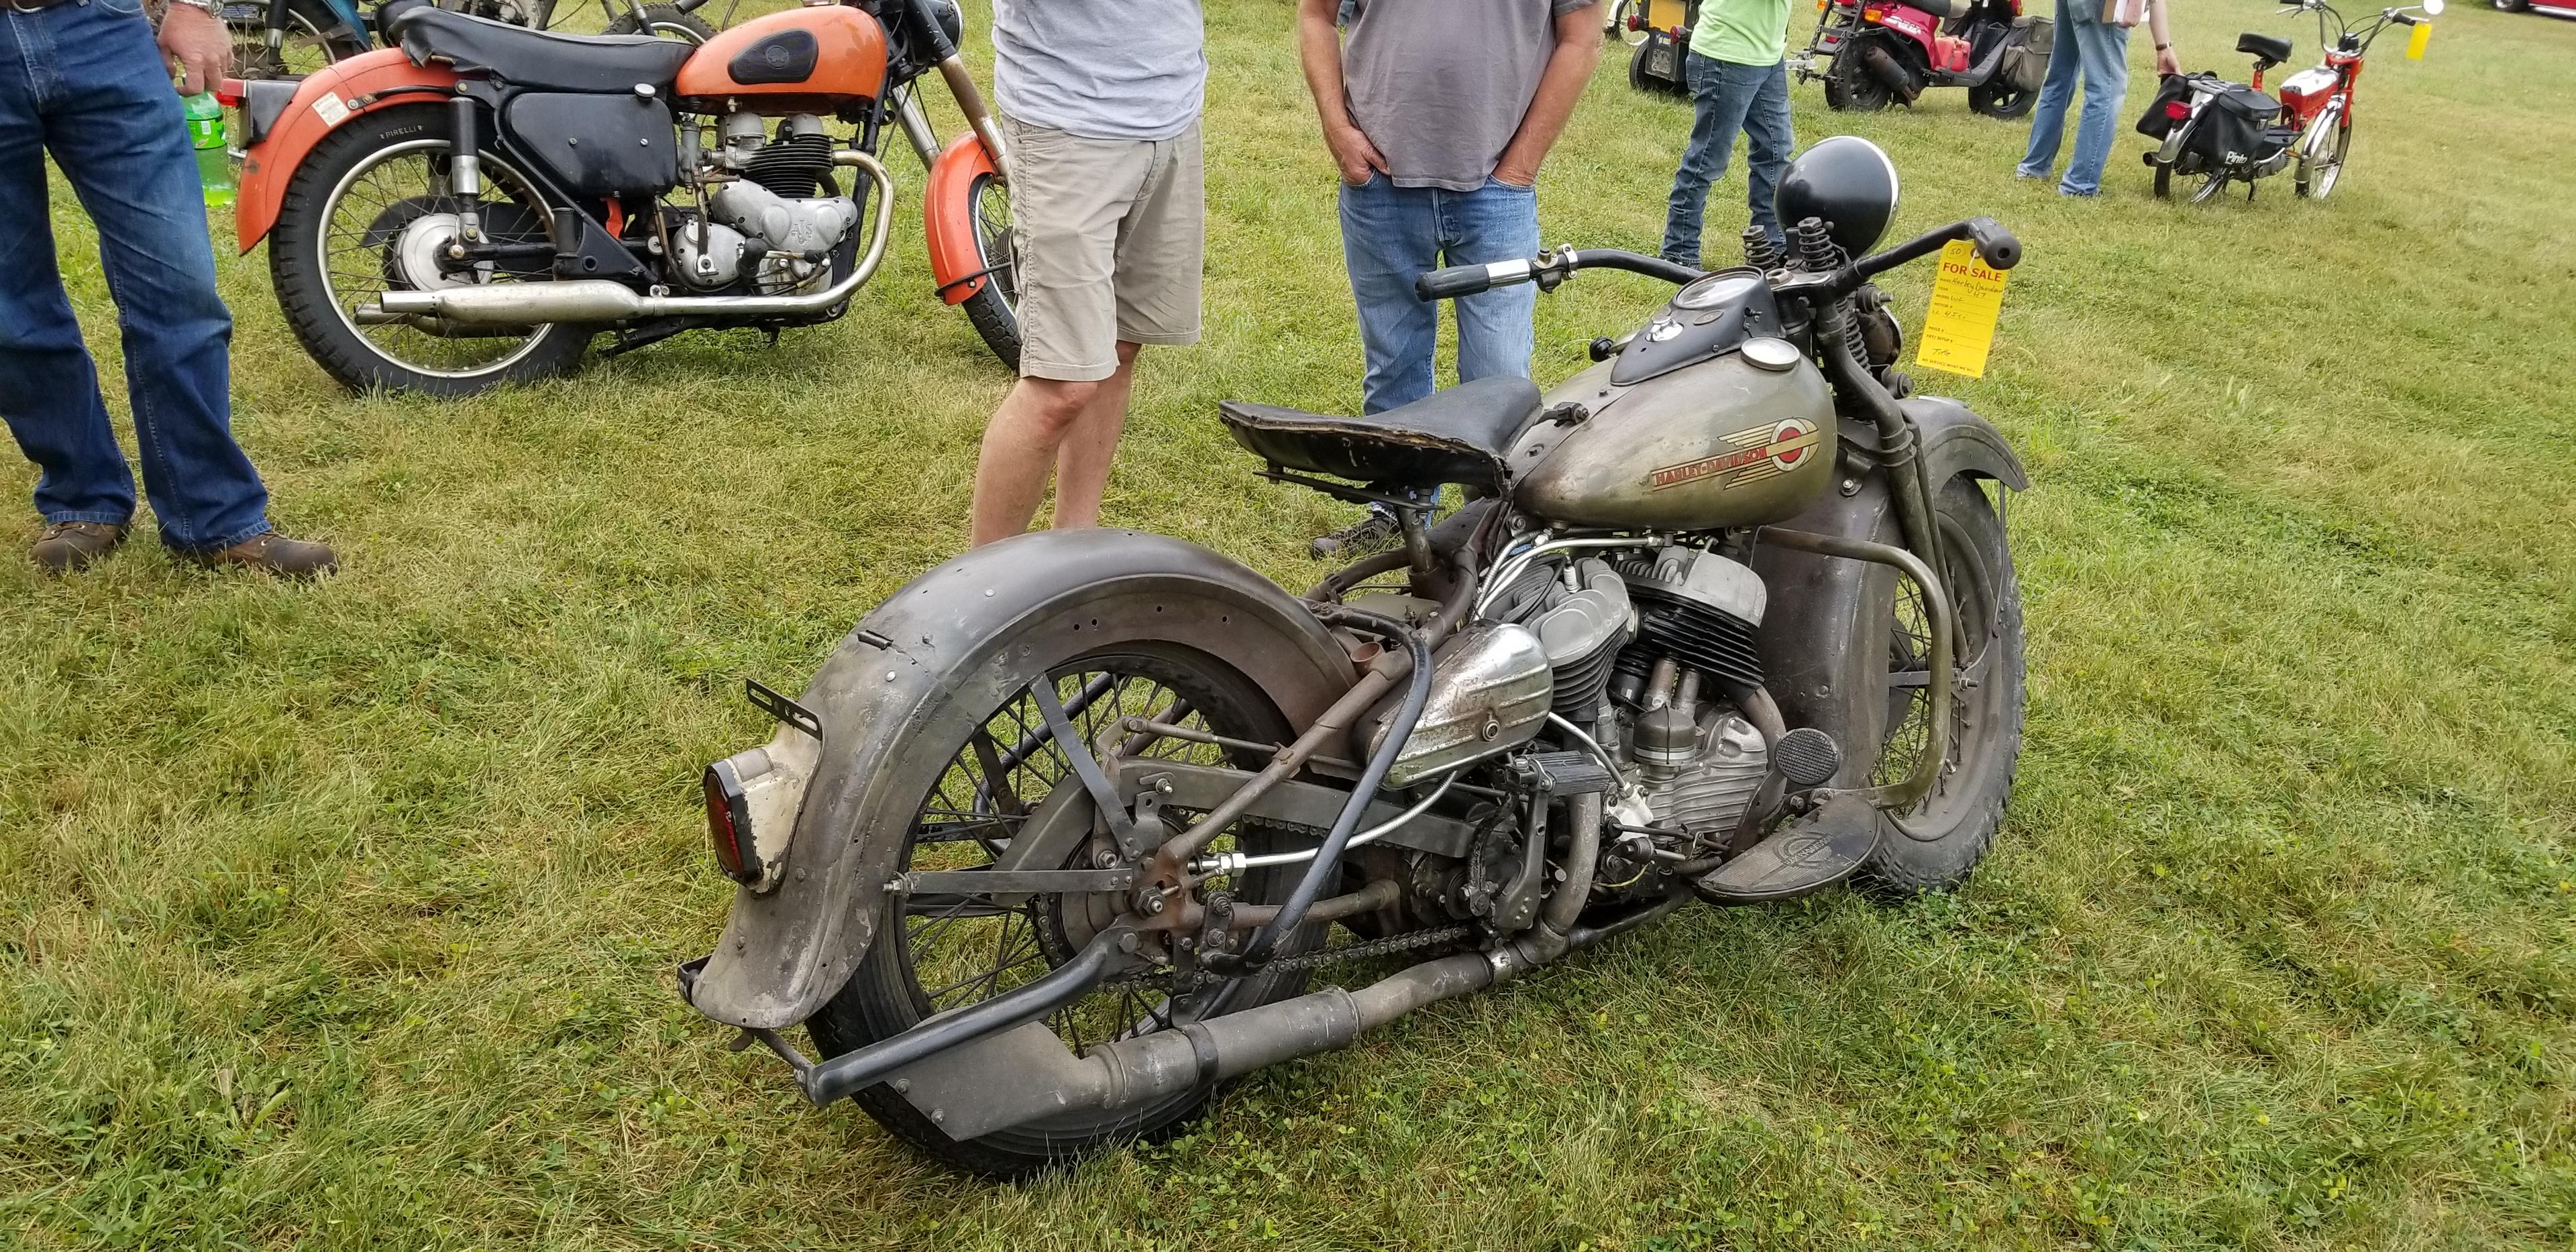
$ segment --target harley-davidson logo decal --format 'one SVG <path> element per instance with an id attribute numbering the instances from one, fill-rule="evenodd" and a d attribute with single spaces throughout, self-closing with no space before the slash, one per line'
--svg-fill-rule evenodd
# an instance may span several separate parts
<path id="1" fill-rule="evenodd" d="M 1743 485 L 1790 471 L 1812 456 L 1821 437 L 1816 424 L 1800 419 L 1788 419 L 1767 430 L 1758 427 L 1725 436 L 1726 442 L 1736 446 L 1733 451 L 1652 470 L 1647 477 L 1648 488 L 1654 492 L 1714 477 L 1722 488 Z"/>

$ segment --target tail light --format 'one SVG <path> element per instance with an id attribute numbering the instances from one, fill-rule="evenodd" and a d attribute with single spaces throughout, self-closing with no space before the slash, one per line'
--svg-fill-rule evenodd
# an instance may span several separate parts
<path id="1" fill-rule="evenodd" d="M 2182 121 L 2189 117 L 2190 109 L 2188 103 L 2182 100 L 2173 100 L 2166 103 L 2164 107 L 2165 114 L 2170 121 Z"/>
<path id="2" fill-rule="evenodd" d="M 244 100 L 244 81 L 236 78 L 227 78 L 219 81 L 214 90 L 214 94 L 221 105 L 230 108 L 240 108 Z"/>
<path id="3" fill-rule="evenodd" d="M 748 886 L 761 878 L 756 856 L 747 856 L 745 850 L 752 840 L 749 798 L 732 758 L 710 764 L 704 773 L 702 781 L 711 846 L 719 866 L 727 876 Z"/>

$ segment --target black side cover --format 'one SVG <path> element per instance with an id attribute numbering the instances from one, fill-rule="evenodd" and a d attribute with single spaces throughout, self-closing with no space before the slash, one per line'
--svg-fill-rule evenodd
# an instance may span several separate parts
<path id="1" fill-rule="evenodd" d="M 527 92 L 510 97 L 503 110 L 504 121 L 519 144 L 540 159 L 576 196 L 595 197 L 658 193 L 677 183 L 675 123 L 663 101 L 631 95 Z"/>
<path id="2" fill-rule="evenodd" d="M 810 31 L 792 29 L 772 35 L 753 44 L 734 57 L 728 64 L 728 74 L 735 82 L 746 85 L 800 83 L 812 76 L 819 57 L 818 41 Z"/>

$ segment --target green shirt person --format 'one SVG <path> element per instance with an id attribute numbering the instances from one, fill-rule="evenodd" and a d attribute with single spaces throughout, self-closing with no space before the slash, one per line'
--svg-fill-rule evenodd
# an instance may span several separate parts
<path id="1" fill-rule="evenodd" d="M 1694 98 L 1694 124 L 1670 194 L 1662 256 L 1681 264 L 1700 266 L 1704 206 L 1711 184 L 1724 175 L 1738 131 L 1749 139 L 1748 220 L 1777 246 L 1786 242 L 1772 205 L 1777 187 L 1794 148 L 1784 62 L 1789 14 L 1789 0 L 1707 0 L 1701 7 L 1685 63 Z"/>

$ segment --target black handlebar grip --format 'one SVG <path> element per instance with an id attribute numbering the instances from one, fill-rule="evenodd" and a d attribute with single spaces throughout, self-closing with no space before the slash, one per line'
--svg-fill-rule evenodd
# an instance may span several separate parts
<path id="1" fill-rule="evenodd" d="M 2021 258 L 2021 245 L 2015 237 L 1991 218 L 1979 217 L 1970 220 L 1968 226 L 1976 250 L 1988 266 L 1997 270 L 2008 270 L 2016 266 Z"/>
<path id="2" fill-rule="evenodd" d="M 1493 286 L 1490 268 L 1485 265 L 1469 265 L 1445 268 L 1416 276 L 1415 287 L 1417 297 L 1424 302 L 1429 302 L 1484 292 Z"/>

